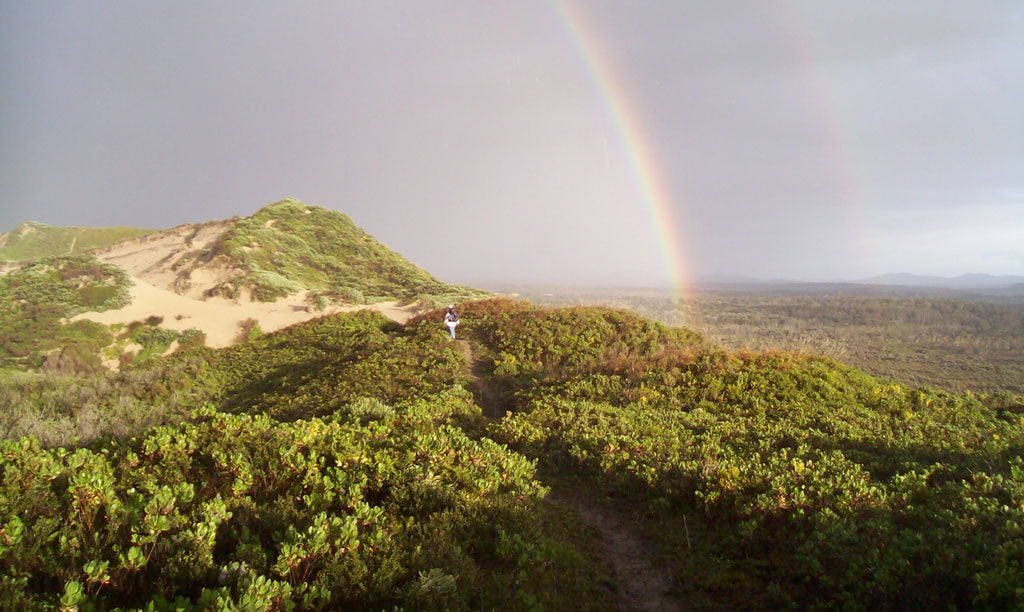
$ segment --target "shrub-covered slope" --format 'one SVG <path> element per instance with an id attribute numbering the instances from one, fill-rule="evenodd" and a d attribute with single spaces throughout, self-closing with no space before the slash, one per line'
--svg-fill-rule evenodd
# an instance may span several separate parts
<path id="1" fill-rule="evenodd" d="M 467 364 L 435 326 L 402 328 L 377 313 L 361 312 L 314 320 L 245 344 L 221 350 L 199 349 L 117 374 L 79 388 L 64 408 L 69 429 L 82 425 L 81 411 L 135 418 L 136 430 L 110 430 L 84 448 L 45 448 L 32 436 L 0 442 L 0 607 L 25 609 L 143 607 L 155 609 L 349 609 L 353 610 L 604 609 L 580 555 L 566 545 L 558 517 L 538 503 L 545 491 L 528 459 L 480 436 L 481 411 L 460 385 L 468 379 Z M 91 409 L 78 404 L 83 396 L 93 398 Z"/>
<path id="2" fill-rule="evenodd" d="M 362 230 L 345 214 L 291 200 L 285 200 L 265 207 L 250 217 L 238 219 L 209 252 L 179 265 L 182 272 L 214 262 L 221 266 L 241 270 L 242 274 L 215 288 L 214 292 L 233 297 L 243 287 L 249 289 L 257 300 L 270 301 L 303 290 L 312 291 L 321 302 L 334 301 L 359 304 L 390 300 L 423 301 L 435 303 L 485 297 L 486 293 L 465 287 L 443 283 L 390 249 Z"/>
<path id="3" fill-rule="evenodd" d="M 49 257 L 79 254 L 149 233 L 151 230 L 126 227 L 114 227 L 100 228 L 51 226 L 36 222 L 27 222 L 8 233 L 0 235 L 0 261 L 25 261 Z"/>
<path id="4" fill-rule="evenodd" d="M 65 371 L 87 372 L 100 368 L 99 351 L 112 342 L 112 335 L 106 326 L 87 321 L 65 324 L 65 319 L 84 311 L 100 311 L 119 308 L 129 301 L 130 278 L 117 267 L 101 263 L 91 256 L 75 256 L 46 258 L 16 269 L 0 277 L 0 367 L 12 366 L 38 368 L 49 358 L 52 366 Z"/>
<path id="5" fill-rule="evenodd" d="M 824 358 L 775 353 L 730 353 L 628 314 L 598 309 L 546 310 L 493 300 L 467 308 L 463 318 L 479 345 L 491 352 L 494 384 L 502 387 L 513 411 L 490 431 L 493 437 L 540 461 L 543 468 L 561 478 L 584 476 L 614 490 L 641 508 L 677 571 L 679 589 L 691 600 L 745 608 L 954 609 L 1021 609 L 1024 605 L 1024 402 L 1024 397 L 958 395 L 889 383 Z"/>
<path id="6" fill-rule="evenodd" d="M 63 391 L 30 374 L 0 387 L 3 397 L 36 413 L 33 437 L 13 437 L 0 444 L 0 600 L 5 608 L 112 607 L 286 609 L 616 609 L 616 597 L 600 590 L 601 563 L 587 552 L 586 537 L 555 505 L 538 503 L 550 486 L 566 482 L 596 498 L 618 499 L 658 545 L 662 559 L 675 573 L 672 596 L 697 609 L 1011 609 L 1024 607 L 1024 538 L 1024 402 L 1020 397 L 957 395 L 891 384 L 824 358 L 774 353 L 732 353 L 708 344 L 699 334 L 600 307 L 546 310 L 502 299 L 466 304 L 460 333 L 471 345 L 448 342 L 437 311 L 400 326 L 368 311 L 321 318 L 223 350 L 198 348 L 105 376 L 64 383 Z"/>

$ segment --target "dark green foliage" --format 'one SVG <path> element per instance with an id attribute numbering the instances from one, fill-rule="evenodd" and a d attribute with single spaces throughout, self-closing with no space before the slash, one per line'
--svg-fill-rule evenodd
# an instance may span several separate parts
<path id="1" fill-rule="evenodd" d="M 0 276 L 0 361 L 0 367 L 16 366 L 38 368 L 49 362 L 49 367 L 64 372 L 91 373 L 99 367 L 98 351 L 113 340 L 109 331 L 105 326 L 86 321 L 64 324 L 63 320 L 82 312 L 116 309 L 128 304 L 130 279 L 120 268 L 102 263 L 88 255 L 44 259 Z"/>
<path id="2" fill-rule="evenodd" d="M 157 608 L 208 609 L 230 603 L 249 608 L 378 609 L 404 603 L 419 609 L 450 610 L 504 607 L 517 571 L 529 576 L 531 559 L 521 559 L 518 542 L 536 541 L 537 534 L 526 519 L 543 493 L 529 462 L 488 440 L 472 441 L 454 427 L 436 424 L 435 407 L 467 402 L 456 393 L 400 410 L 366 400 L 333 417 L 283 424 L 262 416 L 203 414 L 197 421 L 174 428 L 158 428 L 123 445 L 71 452 L 42 450 L 30 439 L 3 443 L 0 506 L 4 545 L 0 549 L 0 597 L 32 607 L 54 607 L 60 595 L 81 586 L 81 604 L 141 607 L 152 601 Z"/>
<path id="3" fill-rule="evenodd" d="M 120 606 L 166 609 L 251 608 L 390 609 L 395 606 L 426 610 L 604 609 L 579 555 L 563 542 L 564 534 L 548 529 L 549 512 L 536 503 L 544 492 L 529 461 L 483 437 L 481 410 L 457 383 L 466 379 L 466 363 L 435 328 L 403 328 L 375 313 L 358 312 L 313 320 L 224 350 L 197 349 L 94 380 L 92 387 L 68 378 L 62 382 L 69 405 L 93 404 L 96 416 L 123 404 L 126 394 L 172 423 L 188 403 L 216 402 L 178 425 L 147 429 L 136 438 L 96 439 L 89 448 L 47 450 L 32 438 L 11 439 L 0 448 L 0 603 L 31 609 L 74 605 L 104 609 Z M 54 380 L 16 372 L 0 389 L 19 389 L 21 398 L 51 406 L 59 396 Z"/>
<path id="4" fill-rule="evenodd" d="M 247 287 L 258 301 L 272 301 L 304 289 L 314 291 L 318 297 L 341 302 L 360 304 L 392 300 L 439 302 L 485 297 L 486 293 L 465 287 L 445 284 L 388 248 L 354 224 L 347 215 L 288 199 L 268 206 L 250 217 L 239 219 L 201 263 L 214 260 L 245 270 L 245 274 L 231 281 L 234 287 L 219 289 L 220 294 L 233 295 L 239 287 Z"/>

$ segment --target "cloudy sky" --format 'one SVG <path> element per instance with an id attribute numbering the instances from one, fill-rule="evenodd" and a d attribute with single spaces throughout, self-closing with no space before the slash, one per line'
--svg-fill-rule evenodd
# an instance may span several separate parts
<path id="1" fill-rule="evenodd" d="M 365 229 L 444 280 L 471 283 L 499 281 L 661 285 L 674 271 L 692 277 L 727 274 L 814 280 L 851 279 L 889 272 L 953 275 L 969 272 L 1024 274 L 1024 3 L 1014 0 L 776 1 L 396 2 L 0 2 L 0 232 L 30 219 L 57 225 L 164 227 L 250 213 L 284 196 L 346 212 Z"/>

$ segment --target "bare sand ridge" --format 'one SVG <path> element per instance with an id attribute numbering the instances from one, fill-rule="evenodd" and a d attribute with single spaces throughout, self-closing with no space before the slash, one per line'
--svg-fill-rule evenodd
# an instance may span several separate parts
<path id="1" fill-rule="evenodd" d="M 100 312 L 88 312 L 75 316 L 72 320 L 86 319 L 105 324 L 126 323 L 143 320 L 151 316 L 163 317 L 162 327 L 182 331 L 191 328 L 199 329 L 206 334 L 208 347 L 228 346 L 237 340 L 242 322 L 251 318 L 259 322 L 260 328 L 266 332 L 275 331 L 296 323 L 327 314 L 365 309 L 377 311 L 394 320 L 403 323 L 415 315 L 416 305 L 401 306 L 396 302 L 387 302 L 366 306 L 333 306 L 319 312 L 307 307 L 305 291 L 271 303 L 236 301 L 219 298 L 200 300 L 180 295 L 157 286 L 133 276 L 134 286 L 130 289 L 132 302 L 122 309 Z"/>
<path id="2" fill-rule="evenodd" d="M 239 269 L 211 263 L 195 269 L 188 269 L 184 266 L 175 267 L 185 259 L 196 258 L 216 243 L 234 223 L 230 220 L 197 224 L 188 224 L 125 241 L 90 252 L 102 261 L 121 267 L 134 277 L 141 279 L 157 287 L 192 298 L 203 298 L 208 290 L 244 273 Z"/>

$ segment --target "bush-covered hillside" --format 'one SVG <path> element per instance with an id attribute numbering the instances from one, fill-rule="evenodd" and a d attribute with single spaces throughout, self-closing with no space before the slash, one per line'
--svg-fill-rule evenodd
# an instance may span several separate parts
<path id="1" fill-rule="evenodd" d="M 99 351 L 113 341 L 108 327 L 89 321 L 81 321 L 65 324 L 66 319 L 81 312 L 120 308 L 128 303 L 131 280 L 121 269 L 100 262 L 89 256 L 77 256 L 46 258 L 16 269 L 0 278 L 0 367 L 38 368 L 48 362 L 51 369 L 70 372 L 88 372 L 100 368 Z"/>
<path id="2" fill-rule="evenodd" d="M 1024 397 L 947 393 L 893 384 L 824 358 L 777 353 L 729 352 L 684 329 L 670 328 L 626 312 L 597 308 L 543 309 L 505 299 L 465 304 L 459 342 L 449 342 L 436 311 L 400 326 L 374 313 L 361 312 L 316 319 L 227 349 L 195 348 L 105 376 L 50 384 L 38 374 L 0 380 L 0 397 L 37 415 L 31 438 L 12 434 L 0 446 L 0 604 L 5 608 L 287 609 L 422 610 L 622 609 L 623 576 L 609 574 L 576 505 L 543 499 L 550 487 L 599 503 L 617 503 L 625 521 L 645 533 L 674 577 L 669 596 L 692 609 L 1011 609 L 1024 607 Z"/>
<path id="3" fill-rule="evenodd" d="M 625 308 L 670 325 L 685 325 L 701 331 L 712 341 L 728 348 L 773 349 L 830 356 L 874 375 L 912 385 L 933 387 L 950 391 L 996 392 L 1001 390 L 1024 393 L 1024 302 L 1007 298 L 1001 303 L 985 303 L 982 297 L 871 297 L 859 295 L 790 295 L 739 291 L 694 293 L 681 301 L 663 294 L 633 295 L 581 290 L 572 294 L 550 294 L 551 288 L 521 294 L 528 301 L 543 306 L 602 305 Z"/>
<path id="4" fill-rule="evenodd" d="M 126 227 L 115 227 L 99 228 L 51 226 L 36 222 L 27 222 L 8 233 L 0 235 L 0 261 L 25 261 L 57 256 L 75 255 L 149 233 L 151 230 Z"/>
<path id="5" fill-rule="evenodd" d="M 89 388 L 83 383 L 64 406 L 66 428 L 80 427 L 82 411 L 134 418 L 136 430 L 108 430 L 84 448 L 44 448 L 32 436 L 0 442 L 0 607 L 23 609 L 145 607 L 158 610 L 217 609 L 442 610 L 603 609 L 583 557 L 566 543 L 564 519 L 538 503 L 546 491 L 529 460 L 480 435 L 483 416 L 461 384 L 468 378 L 467 364 L 435 326 L 404 329 L 374 313 L 361 312 L 311 321 L 246 344 L 220 350 L 200 349 L 106 377 Z M 91 397 L 92 407 L 81 406 L 82 396 Z M 145 417 L 158 410 L 157 423 Z M 22 401 L 34 401 L 27 389 Z"/>
<path id="6" fill-rule="evenodd" d="M 688 601 L 743 608 L 956 609 L 1018 609 L 1024 606 L 1024 397 L 958 395 L 889 383 L 825 358 L 776 353 L 731 353 L 625 313 L 589 308 L 553 311 L 493 300 L 468 307 L 463 317 L 476 341 L 492 356 L 494 384 L 503 389 L 512 412 L 489 431 L 493 437 L 541 463 L 556 479 L 583 476 L 637 505 L 676 571 L 678 588 Z"/>
<path id="7" fill-rule="evenodd" d="M 256 299 L 268 302 L 304 289 L 314 292 L 313 300 L 361 304 L 392 300 L 423 301 L 436 304 L 484 297 L 489 294 L 466 287 L 443 283 L 376 240 L 356 225 L 345 214 L 291 200 L 285 200 L 265 207 L 250 217 L 239 219 L 218 244 L 198 262 L 185 262 L 186 267 L 216 260 L 222 265 L 246 271 L 219 289 L 232 297 L 240 287 L 249 288 Z"/>

